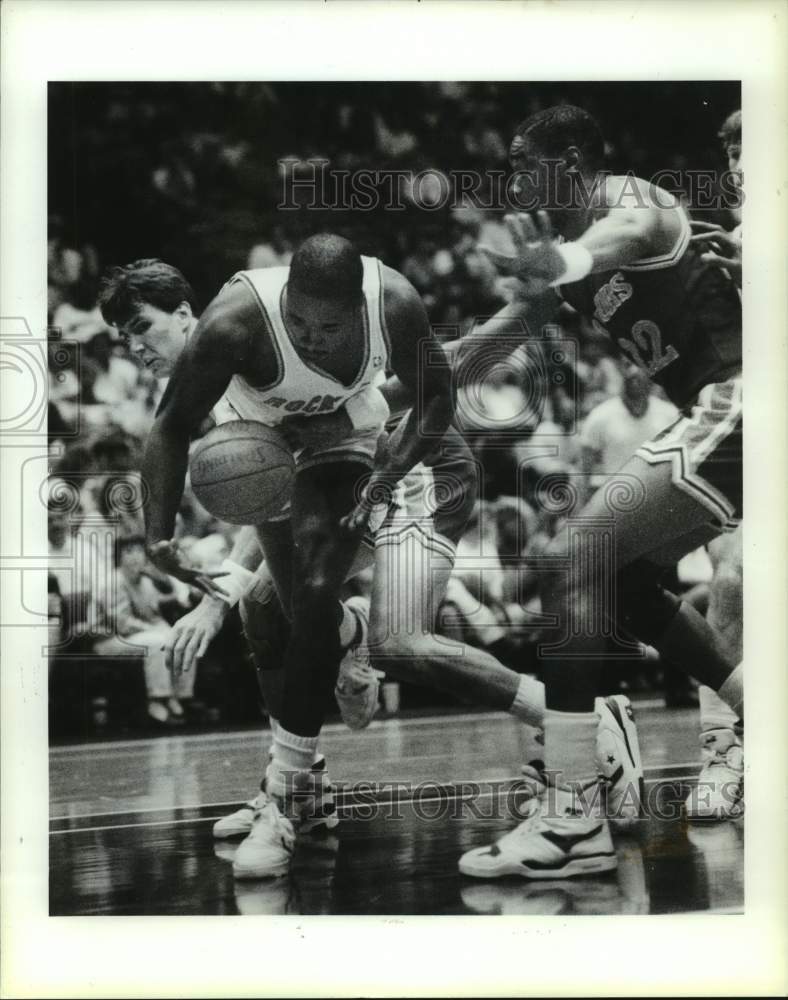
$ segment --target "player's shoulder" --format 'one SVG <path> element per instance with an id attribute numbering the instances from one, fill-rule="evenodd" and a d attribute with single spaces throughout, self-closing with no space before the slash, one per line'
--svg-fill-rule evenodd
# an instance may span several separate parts
<path id="1" fill-rule="evenodd" d="M 408 302 L 414 300 L 421 301 L 420 297 L 414 286 L 402 273 L 380 261 L 381 284 L 387 300 L 394 302 Z"/>
<path id="2" fill-rule="evenodd" d="M 254 298 L 244 282 L 227 282 L 211 301 L 201 315 L 198 326 L 198 331 L 202 340 L 227 345 L 245 340 L 258 321 L 258 312 Z"/>
<path id="3" fill-rule="evenodd" d="M 630 172 L 620 175 L 606 175 L 603 190 L 604 203 L 608 209 L 619 208 L 629 209 L 634 208 L 650 208 L 668 210 L 680 209 L 680 202 L 674 194 L 650 181 L 639 177 Z"/>
<path id="4" fill-rule="evenodd" d="M 637 212 L 648 233 L 649 248 L 642 263 L 651 263 L 677 257 L 689 244 L 689 221 L 686 213 L 679 201 L 672 193 L 651 182 L 629 173 L 624 175 L 614 175 L 607 177 L 604 187 L 604 201 L 609 214 L 621 210 L 630 214 Z"/>
<path id="5" fill-rule="evenodd" d="M 385 319 L 390 332 L 394 333 L 403 326 L 409 328 L 415 323 L 423 327 L 428 321 L 425 307 L 420 295 L 410 281 L 399 272 L 381 262 L 381 281 Z M 415 333 L 419 334 L 423 331 L 416 329 Z"/>

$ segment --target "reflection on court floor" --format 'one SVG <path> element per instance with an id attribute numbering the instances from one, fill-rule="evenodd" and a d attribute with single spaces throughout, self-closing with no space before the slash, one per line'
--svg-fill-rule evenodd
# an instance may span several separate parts
<path id="1" fill-rule="evenodd" d="M 212 840 L 213 822 L 255 792 L 266 744 L 261 733 L 248 732 L 54 748 L 50 755 L 50 913 L 55 914 L 430 914 L 546 915 L 667 913 L 701 911 L 740 912 L 743 908 L 743 822 L 704 825 L 687 823 L 678 807 L 698 772 L 695 713 L 641 708 L 639 718 L 650 816 L 634 834 L 616 837 L 618 870 L 602 877 L 533 882 L 518 878 L 482 882 L 459 875 L 456 861 L 465 850 L 490 841 L 514 825 L 511 815 L 518 802 L 517 764 L 524 759 L 523 728 L 503 714 L 477 714 L 375 722 L 366 733 L 353 735 L 340 726 L 327 728 L 323 744 L 338 794 L 339 826 L 332 832 L 300 837 L 289 877 L 237 883 L 230 867 L 238 842 Z"/>

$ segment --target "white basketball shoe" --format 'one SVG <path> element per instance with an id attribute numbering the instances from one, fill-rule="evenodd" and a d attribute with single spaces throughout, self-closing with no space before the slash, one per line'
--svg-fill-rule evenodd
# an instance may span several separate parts
<path id="1" fill-rule="evenodd" d="M 630 699 L 623 695 L 616 695 L 605 698 L 596 698 L 595 709 L 599 719 L 596 747 L 597 768 L 606 793 L 606 815 L 615 828 L 620 830 L 632 827 L 645 816 L 643 804 L 645 793 L 643 770 L 637 731 Z"/>
<path id="2" fill-rule="evenodd" d="M 369 652 L 367 642 L 369 630 L 369 598 L 354 596 L 345 601 L 345 605 L 355 616 L 359 625 L 361 640 L 349 648 L 341 661 L 334 693 L 343 720 L 351 730 L 359 730 L 367 727 L 379 708 L 379 680 L 384 677 L 383 673 L 372 668 L 369 661 Z"/>
<path id="3" fill-rule="evenodd" d="M 291 821 L 283 816 L 274 800 L 267 797 L 262 806 L 254 811 L 252 826 L 248 835 L 238 847 L 233 860 L 233 875 L 238 879 L 253 879 L 284 876 L 288 873 L 295 846 L 295 833 Z"/>
<path id="4" fill-rule="evenodd" d="M 635 825 L 645 814 L 643 804 L 645 796 L 643 771 L 637 731 L 629 698 L 623 695 L 595 699 L 595 710 L 599 719 L 596 743 L 596 764 L 605 794 L 607 817 L 616 829 L 625 830 Z M 531 749 L 533 758 L 520 771 L 529 784 L 533 784 L 537 791 L 541 791 L 539 780 L 544 786 L 544 762 L 536 757 L 542 753 L 544 738 L 538 730 Z"/>
<path id="5" fill-rule="evenodd" d="M 326 824 L 326 804 L 323 797 L 331 795 L 331 815 L 335 826 L 337 821 L 333 813 L 333 793 L 327 782 L 324 770 L 316 769 L 289 772 L 282 769 L 275 757 L 267 766 L 262 795 L 266 796 L 263 804 L 254 811 L 251 830 L 239 847 L 233 863 L 233 873 L 238 878 L 261 878 L 284 875 L 288 872 L 294 849 L 296 833 L 307 829 L 317 821 Z"/>
<path id="6" fill-rule="evenodd" d="M 257 795 L 232 813 L 216 822 L 213 827 L 213 836 L 217 839 L 224 839 L 249 835 L 252 828 L 255 812 L 263 808 L 269 800 L 267 792 L 261 790 Z M 321 788 L 320 811 L 315 813 L 312 817 L 304 820 L 300 828 L 302 832 L 310 832 L 321 829 L 332 830 L 337 826 L 339 821 L 335 811 L 334 790 L 327 771 L 325 758 L 322 758 L 312 766 L 312 773 L 321 776 Z"/>
<path id="7" fill-rule="evenodd" d="M 578 792 L 564 786 L 547 785 L 543 794 L 526 802 L 527 818 L 491 846 L 473 849 L 462 856 L 458 868 L 462 874 L 478 878 L 495 878 L 512 875 L 533 879 L 559 879 L 614 870 L 618 864 L 607 821 L 604 816 L 599 783 L 593 782 Z"/>
<path id="8" fill-rule="evenodd" d="M 722 728 L 701 733 L 701 744 L 703 763 L 696 786 L 692 788 L 685 802 L 685 811 L 688 818 L 695 820 L 717 820 L 733 819 L 741 816 L 744 810 L 743 791 L 744 775 L 743 748 L 740 739 L 732 729 Z"/>

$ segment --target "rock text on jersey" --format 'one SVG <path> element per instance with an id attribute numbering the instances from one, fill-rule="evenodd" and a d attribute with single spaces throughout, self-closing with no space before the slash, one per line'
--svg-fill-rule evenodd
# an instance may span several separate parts
<path id="1" fill-rule="evenodd" d="M 272 396 L 265 398 L 262 402 L 267 406 L 277 409 L 281 409 L 289 413 L 300 412 L 304 414 L 312 414 L 334 412 L 345 399 L 342 395 L 337 396 L 326 394 L 324 395 L 315 395 L 310 400 L 296 399 L 289 400 L 283 397 Z"/>

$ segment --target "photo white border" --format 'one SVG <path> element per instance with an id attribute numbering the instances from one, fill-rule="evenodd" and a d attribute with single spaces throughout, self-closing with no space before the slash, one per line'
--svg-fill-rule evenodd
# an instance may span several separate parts
<path id="1" fill-rule="evenodd" d="M 786 991 L 786 652 L 786 229 L 786 5 L 782 2 L 647 2 L 409 3 L 112 0 L 5 0 L 2 12 L 2 73 L 0 317 L 24 316 L 38 337 L 46 323 L 46 80 L 213 80 L 390 79 L 430 80 L 742 79 L 746 154 L 745 423 L 745 643 L 748 732 L 747 758 L 746 915 L 613 918 L 140 917 L 54 918 L 47 917 L 47 764 L 45 627 L 9 628 L 13 594 L 3 587 L 2 750 L 2 958 L 0 993 L 5 997 L 335 996 L 776 995 Z M 18 551 L 17 504 L 8 500 L 5 478 L 2 530 L 3 558 Z M 44 573 L 28 574 L 30 607 L 45 608 Z M 2 447 L 3 470 L 14 472 L 12 449 Z"/>

